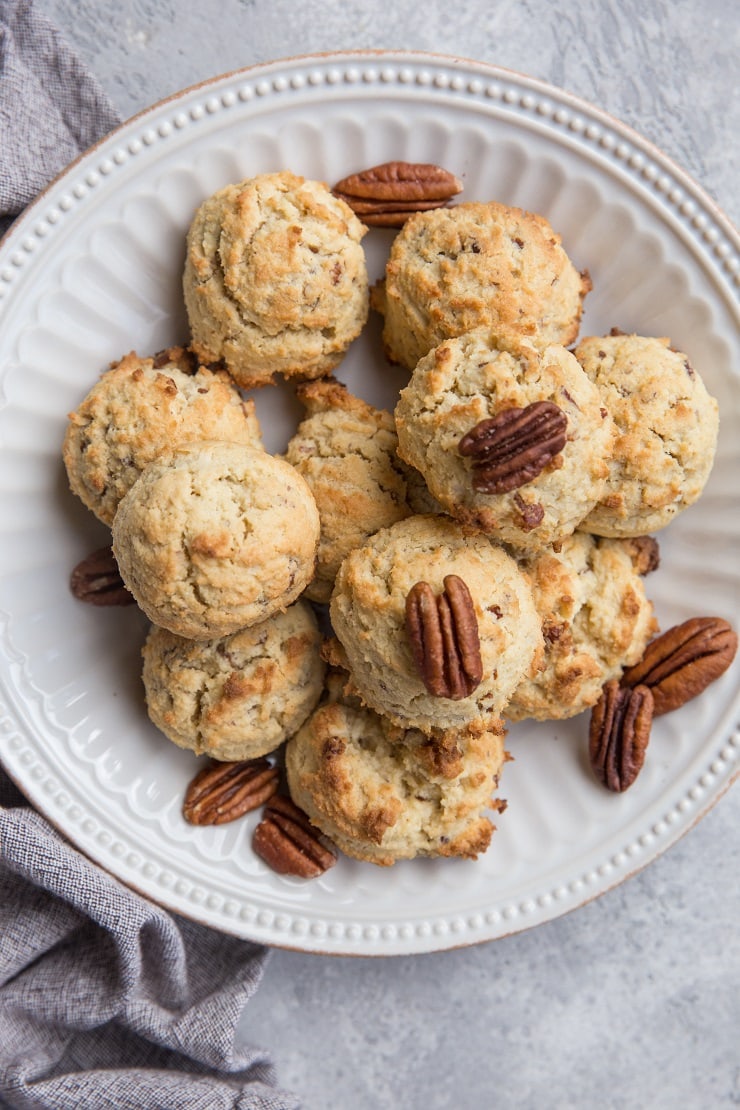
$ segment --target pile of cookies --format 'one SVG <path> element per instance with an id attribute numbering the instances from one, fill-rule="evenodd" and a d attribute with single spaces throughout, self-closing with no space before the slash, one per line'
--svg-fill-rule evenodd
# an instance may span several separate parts
<path id="1" fill-rule="evenodd" d="M 631 760 L 632 777 L 596 772 L 614 790 L 633 782 L 652 697 L 649 678 L 639 681 L 642 730 L 637 738 L 622 675 L 639 664 L 658 629 L 643 578 L 659 564 L 655 533 L 698 498 L 711 471 L 718 430 L 717 405 L 690 362 L 665 339 L 614 333 L 577 340 L 589 276 L 575 267 L 546 219 L 496 202 L 448 204 L 462 184 L 439 167 L 391 163 L 347 178 L 333 189 L 287 172 L 264 174 L 224 188 L 201 204 L 188 231 L 183 287 L 191 334 L 188 344 L 145 358 L 131 352 L 105 372 L 70 417 L 62 451 L 72 491 L 112 530 L 112 549 L 123 586 L 105 596 L 133 598 L 152 623 L 143 651 L 143 682 L 149 717 L 169 740 L 213 761 L 190 784 L 184 813 L 194 824 L 231 820 L 267 802 L 253 845 L 275 869 L 305 876 L 321 873 L 341 851 L 381 865 L 416 856 L 478 856 L 492 837 L 507 721 L 564 719 L 601 704 L 607 686 L 617 684 L 619 711 L 597 727 L 598 767 Z M 393 413 L 376 409 L 332 376 L 372 309 L 382 313 L 384 354 L 410 372 Z M 292 380 L 304 413 L 282 457 L 266 452 L 248 390 L 274 383 L 275 375 Z M 361 239 L 374 224 L 398 227 L 382 280 L 370 289 Z M 727 667 L 737 643 L 724 627 L 712 654 Z M 80 571 L 88 600 L 105 600 Z"/>

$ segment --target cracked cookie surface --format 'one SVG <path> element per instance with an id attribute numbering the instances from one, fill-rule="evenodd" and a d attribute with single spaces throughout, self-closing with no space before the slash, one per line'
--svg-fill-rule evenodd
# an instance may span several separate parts
<path id="1" fill-rule="evenodd" d="M 514 334 L 481 329 L 444 342 L 420 361 L 396 404 L 395 415 L 400 457 L 421 473 L 432 496 L 457 520 L 523 552 L 537 550 L 572 533 L 604 493 L 608 470 L 607 459 L 616 432 L 599 392 L 570 352 L 557 344 L 541 349 Z M 515 407 L 522 408 L 542 401 L 554 404 L 566 419 L 564 447 L 536 477 L 504 493 L 481 492 L 474 487 L 473 460 L 460 453 L 460 440 L 480 423 Z"/>
<path id="2" fill-rule="evenodd" d="M 284 172 L 260 175 L 221 189 L 199 207 L 188 231 L 183 287 L 194 349 L 205 362 L 223 362 L 239 385 L 250 387 L 272 382 L 275 373 L 312 379 L 330 373 L 366 322 L 369 301 L 366 262 L 361 240 L 367 230 L 345 203 L 334 196 L 324 184 Z"/>
<path id="3" fill-rule="evenodd" d="M 592 286 L 588 275 L 577 270 L 563 248 L 561 239 L 544 217 L 493 201 L 488 203 L 468 202 L 411 216 L 393 242 L 383 281 L 373 288 L 371 302 L 384 316 L 383 338 L 388 358 L 410 369 L 431 349 L 446 339 L 483 326 L 512 328 L 543 343 L 570 344 L 578 334 L 583 298 Z"/>
<path id="4" fill-rule="evenodd" d="M 187 638 L 206 639 L 224 635 L 263 620 L 294 601 L 313 577 L 319 533 L 319 515 L 309 487 L 293 467 L 264 451 L 233 444 L 207 443 L 180 449 L 164 462 L 150 464 L 121 502 L 113 524 L 113 547 L 124 582 L 151 621 Z"/>
<path id="5" fill-rule="evenodd" d="M 715 455 L 719 424 L 718 403 L 708 392 L 700 376 L 685 354 L 672 348 L 668 339 L 618 333 L 602 337 L 584 337 L 577 346 L 574 354 L 599 391 L 615 422 L 617 434 L 609 460 L 609 475 L 603 496 L 583 522 L 584 530 L 607 536 L 635 536 L 661 529 L 700 497 L 710 473 Z"/>
<path id="6" fill-rule="evenodd" d="M 647 599 L 641 573 L 641 549 L 630 540 L 602 538 L 579 532 L 563 540 L 558 551 L 548 550 L 535 554 L 520 563 L 531 583 L 535 604 L 540 615 L 545 648 L 541 670 L 519 683 L 505 710 L 506 719 L 564 719 L 575 715 L 597 703 L 604 684 L 641 658 L 647 643 L 657 630 L 652 603 Z"/>
<path id="7" fill-rule="evenodd" d="M 178 446 L 201 440 L 222 440 L 261 447 L 261 437 L 253 400 L 243 399 L 227 373 L 200 366 L 194 355 L 182 347 L 173 347 L 147 358 L 131 352 L 104 373 L 69 417 L 63 445 L 63 457 L 72 491 L 106 524 L 111 524 L 120 500 L 136 481 L 144 467 Z"/>
<path id="8" fill-rule="evenodd" d="M 540 660 L 542 637 L 530 585 L 512 557 L 482 535 L 470 535 L 448 517 L 415 515 L 378 532 L 344 560 L 338 574 L 330 605 L 332 625 L 346 656 L 350 692 L 358 695 L 364 703 L 402 727 L 411 727 L 426 731 L 464 727 L 474 721 L 499 715 L 517 684 Z M 429 583 L 435 595 L 442 593 L 447 575 L 461 577 L 470 593 L 479 636 L 483 678 L 470 695 L 459 699 L 431 695 L 417 669 L 406 629 L 406 602 L 410 589 L 421 580 Z"/>
<path id="9" fill-rule="evenodd" d="M 404 466 L 396 457 L 397 437 L 392 416 L 354 396 L 339 382 L 329 379 L 300 385 L 296 393 L 307 412 L 289 443 L 285 457 L 305 478 L 315 497 L 321 520 L 321 534 L 318 551 L 316 576 L 307 588 L 307 597 L 319 602 L 328 602 L 339 566 L 346 555 L 378 530 L 410 515 Z"/>
<path id="10" fill-rule="evenodd" d="M 176 745 L 224 761 L 244 761 L 272 752 L 299 728 L 316 705 L 322 690 L 324 665 L 319 653 L 321 637 L 312 608 L 300 599 L 284 611 L 226 637 L 196 643 L 157 626 L 151 628 L 143 648 L 143 677 L 148 713 L 153 723 Z"/>
<path id="11" fill-rule="evenodd" d="M 497 804 L 492 798 L 505 758 L 503 725 L 499 719 L 490 720 L 487 727 L 431 736 L 414 729 L 401 729 L 352 699 L 321 704 L 286 746 L 286 770 L 292 799 L 307 813 L 312 822 L 347 855 L 383 866 L 419 856 L 475 858 L 488 848 L 494 828 L 486 809 Z"/>

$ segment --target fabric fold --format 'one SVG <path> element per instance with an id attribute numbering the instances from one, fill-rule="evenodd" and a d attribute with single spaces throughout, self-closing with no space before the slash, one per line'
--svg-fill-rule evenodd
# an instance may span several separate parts
<path id="1" fill-rule="evenodd" d="M 269 950 L 177 917 L 132 892 L 74 849 L 5 782 L 0 795 L 7 803 L 0 811 L 0 1095 L 12 1106 L 87 1107 L 235 1107 L 289 1110 L 299 1105 L 293 1096 L 277 1090 L 275 1070 L 266 1051 L 237 1043 L 236 1032 L 245 1006 L 258 988 L 269 956 Z"/>

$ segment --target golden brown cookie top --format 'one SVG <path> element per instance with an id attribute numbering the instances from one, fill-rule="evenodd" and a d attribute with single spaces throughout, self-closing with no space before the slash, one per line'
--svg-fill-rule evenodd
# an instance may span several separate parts
<path id="1" fill-rule="evenodd" d="M 285 457 L 306 480 L 316 500 L 321 520 L 321 530 L 316 575 L 306 591 L 312 600 L 325 602 L 329 600 L 338 568 L 345 556 L 375 532 L 410 514 L 403 468 L 396 456 L 397 438 L 391 413 L 375 408 L 354 395 L 333 378 L 300 384 L 296 393 L 308 412 L 288 444 Z"/>
<path id="2" fill-rule="evenodd" d="M 63 445 L 63 457 L 72 489 L 103 522 L 111 525 L 118 504 L 146 466 L 179 445 L 204 440 L 223 440 L 261 447 L 260 431 L 253 400 L 243 399 L 227 373 L 200 365 L 196 357 L 184 347 L 173 347 L 146 358 L 131 351 L 102 375 L 70 417 Z"/>
<path id="3" fill-rule="evenodd" d="M 708 392 L 700 376 L 685 354 L 672 348 L 669 339 L 616 332 L 604 337 L 586 337 L 579 342 L 574 354 L 599 391 L 615 422 L 617 435 L 609 461 L 609 475 L 603 496 L 584 522 L 584 529 L 606 536 L 635 536 L 661 529 L 700 497 L 710 473 L 715 455 L 719 422 L 717 402 Z"/>
<path id="4" fill-rule="evenodd" d="M 632 540 L 606 539 L 578 532 L 562 541 L 557 550 L 545 550 L 522 561 L 521 565 L 531 583 L 535 604 L 541 619 L 545 649 L 541 671 L 519 683 L 504 713 L 508 719 L 564 719 L 596 704 L 604 684 L 640 658 L 647 643 L 657 629 L 652 603 L 647 598 L 642 576 L 652 566 L 643 559 L 649 544 L 636 545 Z"/>
<path id="5" fill-rule="evenodd" d="M 235 444 L 211 442 L 178 449 L 166 461 L 150 464 L 120 504 L 113 526 L 113 547 L 124 582 L 151 621 L 189 639 L 211 639 L 254 624 L 295 601 L 313 575 L 320 520 L 310 488 L 292 466 L 264 451 Z"/>
<path id="6" fill-rule="evenodd" d="M 368 708 L 337 701 L 320 705 L 286 747 L 286 768 L 291 796 L 318 827 L 348 855 L 384 866 L 418 856 L 475 857 L 487 849 L 494 828 L 486 811 L 495 804 L 493 796 L 505 758 L 503 725 L 499 719 L 490 720 L 489 727 L 429 737 L 418 730 L 398 729 Z"/>
<path id="7" fill-rule="evenodd" d="M 273 751 L 299 728 L 320 699 L 325 667 L 320 654 L 321 635 L 311 607 L 300 599 L 285 610 L 273 614 L 264 621 L 221 638 L 204 641 L 188 640 L 156 625 L 151 628 L 143 648 L 143 679 L 148 712 L 153 723 L 175 744 L 222 761 L 253 759 Z"/>
<path id="8" fill-rule="evenodd" d="M 419 361 L 394 410 L 401 458 L 422 473 L 429 490 L 447 513 L 521 552 L 537 550 L 572 533 L 602 495 L 608 471 L 607 460 L 615 430 L 600 394 L 571 353 L 557 344 L 541 348 L 513 333 L 482 328 L 444 342 Z M 465 441 L 477 438 L 479 450 L 465 448 Z"/>
<path id="9" fill-rule="evenodd" d="M 194 348 L 205 361 L 222 362 L 241 386 L 254 386 L 272 381 L 275 374 L 314 378 L 331 372 L 366 321 L 368 306 L 367 270 L 361 240 L 367 230 L 345 203 L 333 195 L 324 184 L 284 172 L 260 175 L 221 189 L 201 204 L 189 228 L 183 286 Z"/>
<path id="10" fill-rule="evenodd" d="M 412 216 L 393 242 L 382 287 L 373 290 L 372 305 L 385 316 L 383 337 L 389 359 L 412 369 L 427 352 L 444 340 L 483 326 L 512 328 L 541 342 L 568 345 L 577 338 L 584 296 L 592 286 L 587 274 L 578 272 L 563 248 L 561 239 L 544 217 L 493 201 L 486 203 L 468 202 Z"/>
<path id="11" fill-rule="evenodd" d="M 403 727 L 414 727 L 430 733 L 437 729 L 459 728 L 500 714 L 517 683 L 538 664 L 542 646 L 540 626 L 528 581 L 510 555 L 481 535 L 471 535 L 448 517 L 415 515 L 377 533 L 342 562 L 329 608 L 333 627 L 344 649 L 352 687 L 365 703 Z M 470 596 L 464 624 L 457 620 L 457 648 L 472 642 L 466 630 L 472 622 L 479 646 L 482 679 L 465 696 L 432 694 L 428 675 L 420 670 L 414 651 L 414 635 L 409 626 L 407 605 L 410 593 L 419 582 L 426 583 L 434 599 L 450 594 L 448 575 L 463 581 Z M 445 648 L 445 660 L 453 658 Z"/>

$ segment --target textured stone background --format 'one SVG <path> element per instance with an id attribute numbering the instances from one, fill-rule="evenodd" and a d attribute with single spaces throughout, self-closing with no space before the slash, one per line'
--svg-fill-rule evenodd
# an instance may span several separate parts
<path id="1" fill-rule="evenodd" d="M 276 951 L 259 993 L 244 1016 L 244 1036 L 272 1050 L 283 1084 L 302 1094 L 307 1110 L 671 1110 L 708 1110 L 740 1104 L 740 906 L 739 859 L 740 793 L 736 788 L 681 842 L 632 880 L 574 913 L 528 933 L 474 948 L 409 958 L 344 960 Z M 218 7 L 196 0 L 39 0 L 98 76 L 124 117 L 192 83 L 241 66 L 296 54 L 352 48 L 408 48 L 454 53 L 522 71 L 578 94 L 638 129 L 694 176 L 738 223 L 740 9 L 737 0 L 483 0 L 322 3 L 316 0 L 221 0 Z"/>

